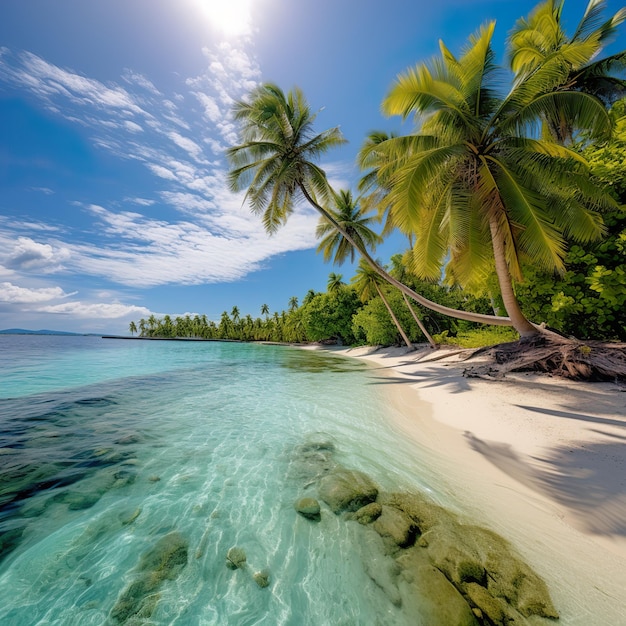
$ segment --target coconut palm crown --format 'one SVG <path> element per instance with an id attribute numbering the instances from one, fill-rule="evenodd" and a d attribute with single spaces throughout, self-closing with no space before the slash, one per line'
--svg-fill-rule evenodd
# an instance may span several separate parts
<path id="1" fill-rule="evenodd" d="M 491 45 L 495 25 L 491 22 L 472 37 L 459 59 L 441 43 L 441 55 L 429 63 L 418 65 L 399 76 L 382 105 L 388 115 L 415 116 L 419 129 L 412 135 L 390 139 L 376 149 L 387 150 L 386 164 L 381 167 L 381 176 L 390 189 L 388 196 L 393 222 L 404 232 L 414 234 L 413 270 L 420 278 L 438 279 L 445 263 L 448 280 L 467 286 L 479 286 L 495 267 L 506 311 L 520 335 L 536 334 L 537 329 L 525 318 L 515 297 L 512 280 L 522 280 L 522 262 L 530 262 L 544 269 L 562 271 L 567 238 L 584 242 L 599 238 L 604 231 L 599 211 L 612 203 L 605 191 L 591 182 L 586 162 L 576 153 L 548 139 L 536 137 L 541 117 L 566 102 L 569 112 L 595 136 L 609 136 L 612 124 L 601 102 L 576 91 L 549 91 L 549 87 L 566 78 L 567 69 L 543 66 L 516 83 L 509 93 L 503 96 L 498 89 L 502 81 Z"/>
<path id="2" fill-rule="evenodd" d="M 542 68 L 549 67 L 555 71 L 556 83 L 547 84 L 548 90 L 577 91 L 598 99 L 607 107 L 626 94 L 626 81 L 623 76 L 626 69 L 626 52 L 622 51 L 605 57 L 600 56 L 603 48 L 616 35 L 617 27 L 626 20 L 626 9 L 622 8 L 608 19 L 603 16 L 608 3 L 604 0 L 590 0 L 583 16 L 572 35 L 568 36 L 563 28 L 562 19 L 564 0 L 547 0 L 536 7 L 528 17 L 519 19 L 509 37 L 508 44 L 509 63 L 518 81 L 523 81 Z M 572 143 L 576 130 L 582 128 L 579 122 L 566 107 L 557 107 L 545 115 L 546 130 L 560 143 Z"/>
<path id="3" fill-rule="evenodd" d="M 252 90 L 248 102 L 237 102 L 233 108 L 234 118 L 240 125 L 241 144 L 228 150 L 227 155 L 233 167 L 228 175 L 232 191 L 246 190 L 246 198 L 253 212 L 261 215 L 265 229 L 272 235 L 286 222 L 303 193 L 324 202 L 331 194 L 325 173 L 316 163 L 317 159 L 329 150 L 346 142 L 338 128 L 332 128 L 316 135 L 312 130 L 316 115 L 312 113 L 300 89 L 294 88 L 287 95 L 275 84 L 265 83 Z"/>
<path id="4" fill-rule="evenodd" d="M 383 239 L 369 227 L 375 218 L 363 212 L 359 206 L 359 199 L 353 199 L 351 192 L 346 190 L 341 190 L 337 192 L 332 191 L 333 207 L 328 209 L 338 223 L 350 234 L 352 239 L 359 244 L 359 248 L 373 250 Z M 341 265 L 349 258 L 352 263 L 355 259 L 355 255 L 358 251 L 333 225 L 322 217 L 316 230 L 316 237 L 321 240 L 316 251 L 322 252 L 324 261 L 328 262 L 332 259 L 335 264 Z"/>

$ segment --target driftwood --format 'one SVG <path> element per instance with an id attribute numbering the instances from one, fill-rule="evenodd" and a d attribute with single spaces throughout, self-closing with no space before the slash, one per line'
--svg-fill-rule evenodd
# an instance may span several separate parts
<path id="1" fill-rule="evenodd" d="M 612 343 L 596 341 L 583 341 L 561 337 L 553 334 L 542 334 L 529 338 L 477 350 L 471 354 L 468 360 L 480 354 L 490 357 L 490 363 L 466 369 L 463 374 L 468 377 L 500 378 L 508 372 L 530 371 L 544 372 L 574 380 L 597 381 L 626 382 L 626 343 Z"/>

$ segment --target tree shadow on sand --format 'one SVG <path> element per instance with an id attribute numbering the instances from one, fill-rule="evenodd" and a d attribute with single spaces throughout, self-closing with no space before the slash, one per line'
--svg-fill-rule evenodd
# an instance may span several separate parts
<path id="1" fill-rule="evenodd" d="M 626 437 L 605 432 L 600 432 L 610 440 L 577 446 L 565 444 L 556 447 L 543 456 L 520 457 L 509 444 L 483 441 L 467 431 L 464 435 L 472 448 L 501 470 L 519 482 L 543 494 L 573 512 L 583 525 L 585 531 L 601 535 L 626 535 L 626 474 L 624 470 L 623 453 Z"/>

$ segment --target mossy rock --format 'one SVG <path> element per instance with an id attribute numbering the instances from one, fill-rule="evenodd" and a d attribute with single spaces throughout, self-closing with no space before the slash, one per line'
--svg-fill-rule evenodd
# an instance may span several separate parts
<path id="1" fill-rule="evenodd" d="M 510 621 L 514 622 L 515 618 L 512 615 L 506 602 L 494 597 L 481 585 L 473 583 L 467 583 L 464 587 L 465 592 L 471 604 L 480 610 L 482 614 L 487 617 L 489 621 L 497 626 L 506 626 Z"/>
<path id="2" fill-rule="evenodd" d="M 310 520 L 317 521 L 321 520 L 321 511 L 319 502 L 315 499 L 306 497 L 298 500 L 294 503 L 295 510 L 302 516 Z"/>
<path id="3" fill-rule="evenodd" d="M 377 502 L 372 502 L 359 509 L 353 513 L 349 514 L 348 519 L 356 521 L 364 526 L 375 521 L 382 514 L 382 506 Z"/>
<path id="4" fill-rule="evenodd" d="M 559 616 L 552 602 L 545 582 L 515 554 L 508 542 L 494 532 L 472 525 L 461 524 L 452 514 L 429 500 L 423 494 L 394 493 L 380 495 L 378 500 L 381 504 L 398 508 L 408 515 L 423 533 L 417 544 L 424 548 L 432 564 L 443 573 L 450 582 L 469 596 L 465 589 L 473 582 L 485 589 L 491 597 L 498 601 L 494 604 L 482 603 L 490 606 L 494 616 L 498 613 L 494 608 L 501 600 L 506 620 L 514 619 L 520 622 L 524 617 L 537 616 L 555 619 Z M 472 586 L 474 595 L 485 597 L 483 592 Z M 489 611 L 475 603 L 485 614 Z"/>
<path id="5" fill-rule="evenodd" d="M 485 582 L 486 572 L 482 562 L 483 557 L 473 544 L 463 527 L 458 524 L 452 524 L 448 522 L 430 528 L 421 538 L 421 544 L 427 546 L 428 555 L 432 563 L 453 583 L 458 585 L 464 582 L 477 582 L 481 584 Z"/>
<path id="6" fill-rule="evenodd" d="M 417 528 L 412 519 L 404 512 L 394 507 L 386 506 L 381 506 L 381 515 L 373 523 L 373 527 L 379 535 L 385 539 L 390 541 L 397 546 L 404 548 L 414 544 Z"/>
<path id="7" fill-rule="evenodd" d="M 422 624 L 448 626 L 479 626 L 477 619 L 470 606 L 456 588 L 449 581 L 443 573 L 431 564 L 421 549 L 411 549 L 403 553 L 396 561 L 403 571 L 399 579 L 399 588 L 405 612 L 410 616 L 420 615 Z"/>
<path id="8" fill-rule="evenodd" d="M 265 588 L 269 586 L 270 582 L 270 575 L 268 569 L 263 570 L 254 572 L 253 579 L 257 584 L 261 588 Z"/>
<path id="9" fill-rule="evenodd" d="M 434 526 L 450 521 L 454 521 L 454 516 L 444 508 L 434 503 L 424 495 L 417 493 L 394 492 L 392 493 L 381 494 L 378 500 L 381 504 L 394 507 L 406 513 L 414 522 L 421 533 L 424 533 Z"/>
<path id="10" fill-rule="evenodd" d="M 226 565 L 231 569 L 236 569 L 244 567 L 247 559 L 245 551 L 241 548 L 237 547 L 232 547 L 227 551 L 226 561 Z"/>
<path id="11" fill-rule="evenodd" d="M 142 555 L 137 570 L 138 574 L 122 593 L 111 612 L 111 618 L 121 624 L 132 618 L 148 618 L 152 615 L 159 598 L 157 591 L 165 580 L 174 580 L 187 564 L 188 554 L 188 541 L 177 532 L 172 532 L 162 538 L 150 549 Z"/>
<path id="12" fill-rule="evenodd" d="M 336 514 L 346 511 L 356 511 L 365 505 L 375 501 L 378 494 L 378 489 L 374 482 L 365 474 L 359 471 L 339 468 L 324 476 L 319 482 L 319 497 L 328 504 L 332 511 Z"/>

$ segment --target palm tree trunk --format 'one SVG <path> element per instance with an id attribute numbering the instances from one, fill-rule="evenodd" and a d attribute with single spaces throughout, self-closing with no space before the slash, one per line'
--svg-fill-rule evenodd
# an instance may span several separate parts
<path id="1" fill-rule="evenodd" d="M 508 317 L 492 316 L 453 309 L 434 302 L 417 293 L 393 277 L 377 264 L 367 251 L 359 247 L 354 240 L 329 213 L 314 200 L 304 185 L 300 184 L 300 189 L 305 197 L 312 206 L 341 233 L 352 246 L 357 249 L 362 256 L 374 270 L 378 274 L 388 282 L 417 302 L 429 309 L 451 317 L 473 322 L 502 326 L 513 326 L 512 320 Z"/>
<path id="2" fill-rule="evenodd" d="M 504 305 L 514 328 L 522 337 L 526 337 L 538 334 L 540 330 L 529 322 L 522 312 L 514 292 L 511 277 L 506 260 L 505 249 L 505 242 L 498 224 L 497 215 L 492 212 L 489 219 L 490 228 L 495 262 L 496 272 Z"/>
<path id="3" fill-rule="evenodd" d="M 385 298 L 381 289 L 379 285 L 375 282 L 375 286 L 378 293 L 389 313 L 393 321 L 401 335 L 407 346 L 411 349 L 413 349 L 413 346 L 400 324 L 392 310 L 389 304 Z"/>
<path id="4" fill-rule="evenodd" d="M 402 295 L 405 302 L 414 319 L 418 325 L 420 329 L 427 339 L 430 344 L 432 348 L 437 348 L 437 345 L 430 334 L 428 332 L 422 322 L 417 315 L 415 311 L 408 300 L 406 294 L 402 292 Z"/>

